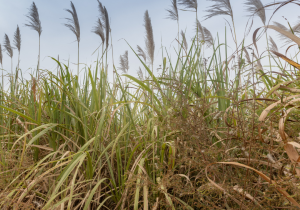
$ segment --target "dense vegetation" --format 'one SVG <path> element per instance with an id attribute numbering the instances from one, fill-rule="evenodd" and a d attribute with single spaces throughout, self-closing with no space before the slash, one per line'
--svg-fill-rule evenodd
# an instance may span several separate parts
<path id="1" fill-rule="evenodd" d="M 71 1 L 71 9 L 66 11 L 72 15 L 66 25 L 75 35 L 78 42 L 78 65 L 77 74 L 73 74 L 69 66 L 53 58 L 57 65 L 57 72 L 39 69 L 39 59 L 36 74 L 29 80 L 22 79 L 18 65 L 9 77 L 9 88 L 1 87 L 0 98 L 0 209 L 169 209 L 257 209 L 300 208 L 299 179 L 300 172 L 298 151 L 300 147 L 299 126 L 300 88 L 299 73 L 300 65 L 294 62 L 296 54 L 291 60 L 282 54 L 273 39 L 265 35 L 270 30 L 276 30 L 288 44 L 291 40 L 300 46 L 300 39 L 296 36 L 300 31 L 299 25 L 285 27 L 279 23 L 266 27 L 265 6 L 258 0 L 245 0 L 251 16 L 257 15 L 263 23 L 263 28 L 255 30 L 251 46 L 244 46 L 244 40 L 237 41 L 235 34 L 233 14 L 229 0 L 214 0 L 206 18 L 222 15 L 232 18 L 232 31 L 236 51 L 230 56 L 227 51 L 227 44 L 213 38 L 210 32 L 196 20 L 196 36 L 189 42 L 178 25 L 178 40 L 177 63 L 172 63 L 166 51 L 161 59 L 161 74 L 153 75 L 155 46 L 150 16 L 147 10 L 144 17 L 146 34 L 145 49 L 139 46 L 136 51 L 128 43 L 128 48 L 139 58 L 141 65 L 138 78 L 127 74 L 129 64 L 127 51 L 120 58 L 120 68 L 125 74 L 119 75 L 117 68 L 107 69 L 107 58 L 109 51 L 110 22 L 107 10 L 99 1 L 100 17 L 93 31 L 102 39 L 98 62 L 93 69 L 86 66 L 83 79 L 78 79 L 79 70 L 80 28 L 75 7 Z M 171 8 L 167 10 L 170 18 L 178 22 L 179 16 L 177 5 L 197 12 L 198 7 L 197 0 L 172 0 Z M 37 6 L 33 3 L 28 16 L 29 20 L 28 26 L 42 35 L 42 29 Z M 262 40 L 268 42 L 267 52 L 260 55 L 256 43 Z M 12 59 L 13 49 L 6 34 L 4 48 Z M 18 28 L 14 38 L 14 43 L 20 53 L 21 37 Z M 208 46 L 213 51 L 209 58 L 203 56 Z M 107 79 L 108 71 L 114 71 L 114 76 L 111 81 Z M 288 2 L 271 4 L 279 9 Z M 289 4 L 298 4 L 298 1 L 288 1 Z M 2 65 L 2 49 L 0 58 Z M 263 68 L 262 62 L 268 66 Z"/>

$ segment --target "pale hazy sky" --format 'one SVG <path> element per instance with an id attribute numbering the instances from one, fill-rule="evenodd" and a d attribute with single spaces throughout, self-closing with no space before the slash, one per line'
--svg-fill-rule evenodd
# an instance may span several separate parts
<path id="1" fill-rule="evenodd" d="M 161 45 L 167 48 L 173 59 L 176 59 L 173 47 L 178 46 L 174 40 L 177 35 L 177 25 L 175 21 L 166 18 L 167 14 L 166 10 L 171 5 L 170 0 L 101 0 L 101 3 L 107 8 L 111 23 L 112 34 L 115 65 L 119 67 L 119 56 L 125 52 L 125 50 L 129 50 L 129 64 L 130 68 L 129 73 L 135 75 L 140 63 L 123 39 L 126 39 L 130 45 L 136 49 L 136 45 L 145 46 L 144 41 L 144 37 L 145 31 L 143 25 L 143 15 L 147 9 L 151 18 L 156 45 L 155 56 L 155 70 L 162 62 L 162 56 Z M 49 58 L 59 56 L 61 61 L 66 62 L 77 62 L 77 46 L 76 39 L 73 33 L 63 25 L 66 21 L 64 18 L 71 16 L 64 9 L 70 9 L 70 0 L 36 0 L 35 2 L 38 8 L 43 31 L 41 37 L 41 68 L 56 71 L 56 63 Z M 9 36 L 12 42 L 14 33 L 18 24 L 20 28 L 22 39 L 20 66 L 24 75 L 31 73 L 31 68 L 36 68 L 38 52 L 38 33 L 25 26 L 27 21 L 28 8 L 32 5 L 32 0 L 0 0 L 0 42 L 3 46 L 5 32 Z M 88 65 L 93 64 L 97 57 L 97 53 L 92 55 L 101 42 L 99 37 L 91 32 L 99 15 L 97 0 L 72 0 L 78 13 L 81 30 L 80 55 L 81 53 L 80 62 Z M 202 0 L 198 0 L 199 7 L 198 16 L 203 26 L 208 27 L 215 39 L 219 33 L 220 42 L 224 42 L 225 18 L 231 22 L 228 16 L 220 16 L 212 18 L 208 20 L 204 20 L 205 12 L 208 6 L 212 5 L 212 1 Z M 231 0 L 238 37 L 240 42 L 243 37 L 249 13 L 245 11 L 245 0 Z M 187 32 L 187 39 L 191 40 L 195 34 L 195 13 L 191 12 L 180 11 L 179 16 L 181 29 Z M 293 24 L 299 20 L 298 17 L 299 6 L 289 5 L 282 9 L 272 19 L 286 25 L 286 21 L 283 16 Z M 254 20 L 252 31 L 246 40 L 246 44 L 252 43 L 252 32 L 263 24 L 257 16 Z M 4 52 L 4 60 L 3 58 L 4 69 L 10 71 L 10 59 Z M 269 19 L 274 8 L 267 9 L 267 21 Z M 234 48 L 231 36 L 228 30 L 228 43 Z M 14 54 L 14 65 L 17 65 L 17 52 L 15 49 Z M 112 68 L 111 51 L 109 53 L 109 67 Z M 262 0 L 263 5 L 274 1 L 272 0 Z M 265 39 L 259 42 L 259 46 L 265 46 Z M 275 33 L 270 32 L 275 40 L 279 40 Z M 76 72 L 76 66 L 70 65 L 74 73 Z M 209 52 L 205 55 L 209 56 Z"/>

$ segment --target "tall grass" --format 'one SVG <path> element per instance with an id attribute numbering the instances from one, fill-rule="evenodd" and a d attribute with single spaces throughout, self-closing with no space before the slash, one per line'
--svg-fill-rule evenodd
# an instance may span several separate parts
<path id="1" fill-rule="evenodd" d="M 38 9 L 34 1 L 29 9 L 29 13 L 26 17 L 28 18 L 29 22 L 30 23 L 24 25 L 26 26 L 37 32 L 39 37 L 39 50 L 38 57 L 37 71 L 37 76 L 39 79 L 40 75 L 39 73 L 40 63 L 40 51 L 41 41 L 40 43 L 41 38 L 42 28 L 40 19 Z"/>
<path id="2" fill-rule="evenodd" d="M 66 18 L 68 22 L 68 23 L 64 25 L 71 30 L 74 34 L 76 37 L 77 42 L 78 46 L 78 54 L 77 71 L 77 75 L 79 78 L 79 68 L 80 70 L 79 64 L 79 60 L 80 48 L 79 50 L 80 42 L 80 28 L 79 19 L 77 14 L 76 9 L 74 5 L 71 0 L 70 5 L 71 3 L 71 11 L 70 9 L 66 9 L 67 12 L 71 14 L 72 18 Z"/>
<path id="3" fill-rule="evenodd" d="M 107 56 L 110 27 L 106 8 L 98 0 L 101 16 L 93 32 L 99 35 L 104 46 L 95 65 L 84 70 L 81 84 L 68 66 L 53 58 L 58 67 L 57 73 L 37 68 L 44 76 L 39 79 L 24 80 L 21 76 L 16 95 L 4 89 L 2 84 L 0 106 L 0 170 L 0 206 L 4 209 L 187 209 L 267 209 L 300 207 L 298 179 L 300 174 L 298 149 L 300 145 L 299 138 L 299 64 L 280 53 L 275 41 L 271 41 L 270 56 L 276 76 L 265 73 L 256 47 L 258 30 L 253 35 L 254 45 L 253 50 L 238 44 L 235 55 L 239 55 L 237 61 L 228 55 L 227 30 L 224 44 L 217 38 L 213 39 L 211 33 L 197 21 L 197 31 L 189 46 L 183 32 L 176 62 L 171 62 L 167 52 L 160 58 L 162 62 L 162 74 L 154 74 L 154 34 L 149 14 L 145 11 L 146 51 L 139 46 L 137 52 L 128 44 L 129 51 L 120 56 L 120 69 L 124 74 L 115 73 L 114 84 L 110 84 L 107 78 Z M 130 53 L 139 59 L 148 76 L 143 78 L 141 67 L 139 71 L 140 79 L 128 74 Z M 300 45 L 300 39 L 291 32 L 276 26 L 268 26 Z M 179 1 L 186 7 L 197 6 L 197 1 Z M 212 51 L 209 60 L 204 54 L 206 43 Z M 228 1 L 214 1 L 228 6 Z M 121 82 L 125 79 L 126 86 Z M 75 14 L 74 9 L 69 12 Z"/>

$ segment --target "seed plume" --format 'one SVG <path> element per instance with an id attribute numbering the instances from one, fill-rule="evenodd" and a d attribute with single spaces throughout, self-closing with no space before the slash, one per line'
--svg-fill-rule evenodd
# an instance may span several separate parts
<path id="1" fill-rule="evenodd" d="M 127 73 L 129 69 L 129 62 L 128 55 L 128 51 L 124 51 L 126 52 L 124 54 L 120 56 L 120 65 L 119 69 L 123 71 L 123 73 Z"/>
<path id="2" fill-rule="evenodd" d="M 185 34 L 181 29 L 181 34 L 184 48 L 186 49 L 184 50 L 188 50 L 188 46 Z"/>
<path id="3" fill-rule="evenodd" d="M 205 41 L 208 47 L 212 46 L 213 44 L 213 38 L 211 32 L 205 27 L 203 27 L 204 32 L 205 36 Z"/>
<path id="4" fill-rule="evenodd" d="M 209 13 L 209 14 L 204 17 L 207 19 L 212 18 L 212 17 L 220 15 L 227 15 L 233 18 L 233 13 L 231 5 L 230 0 L 209 0 L 215 3 L 214 5 L 210 6 L 208 10 L 205 11 Z"/>
<path id="5" fill-rule="evenodd" d="M 245 47 L 244 49 L 243 47 L 243 50 L 245 54 L 246 59 L 248 63 L 251 63 L 251 60 L 248 52 Z"/>
<path id="6" fill-rule="evenodd" d="M 197 12 L 198 5 L 197 0 L 179 0 L 179 4 L 183 6 L 187 9 L 195 9 Z"/>
<path id="7" fill-rule="evenodd" d="M 274 20 L 273 24 L 278 27 L 286 31 L 289 31 L 289 29 L 285 26 L 282 24 L 278 22 L 275 22 Z"/>
<path id="8" fill-rule="evenodd" d="M 290 32 L 290 29 L 289 29 L 285 26 L 282 24 L 278 22 L 275 22 L 274 20 L 273 24 L 278 27 L 282 29 L 283 30 Z M 278 33 L 281 40 L 285 41 L 285 44 L 291 43 L 292 42 L 289 38 L 284 35 L 280 33 Z"/>
<path id="9" fill-rule="evenodd" d="M 196 27 L 199 29 L 195 29 L 198 31 L 199 35 L 199 41 L 203 41 L 206 45 L 208 47 L 212 46 L 213 44 L 213 39 L 210 31 L 205 27 L 203 27 L 199 21 L 198 19 L 196 25 Z"/>
<path id="10" fill-rule="evenodd" d="M 155 43 L 154 44 L 153 30 L 150 17 L 147 9 L 144 15 L 144 24 L 146 31 L 146 39 L 145 37 L 146 50 L 148 57 L 152 65 L 153 65 L 154 59 Z"/>
<path id="11" fill-rule="evenodd" d="M 205 40 L 205 36 L 203 28 L 198 19 L 196 22 L 196 32 L 197 30 L 200 36 L 199 38 L 200 40 L 199 41 L 203 40 L 204 41 Z"/>
<path id="12" fill-rule="evenodd" d="M 34 30 L 38 32 L 39 36 L 41 35 L 42 31 L 41 20 L 40 22 L 38 10 L 35 4 L 35 2 L 33 2 L 29 10 L 29 14 L 26 16 L 29 20 L 29 24 L 25 24 L 25 26 L 29 27 Z"/>
<path id="13" fill-rule="evenodd" d="M 13 56 L 13 49 L 10 43 L 9 36 L 8 38 L 7 34 L 5 34 L 4 41 L 4 47 L 8 55 L 8 56 L 12 58 Z"/>
<path id="14" fill-rule="evenodd" d="M 105 22 L 106 36 L 106 48 L 108 48 L 109 44 L 109 40 L 110 26 L 108 13 L 106 8 L 104 6 L 105 16 Z"/>
<path id="15" fill-rule="evenodd" d="M 299 20 L 295 26 L 292 27 L 294 28 L 292 28 L 294 32 L 295 33 L 300 33 L 300 22 Z M 297 17 L 300 18 L 300 16 Z"/>
<path id="16" fill-rule="evenodd" d="M 106 43 L 106 49 L 108 48 L 109 44 L 109 34 L 111 29 L 110 28 L 109 18 L 107 10 L 102 4 L 99 0 L 97 0 L 98 2 L 98 7 L 100 14 L 100 20 L 101 18 L 103 28 L 105 28 L 105 33 L 106 39 L 105 37 Z"/>
<path id="17" fill-rule="evenodd" d="M 98 9 L 100 13 L 100 16 L 104 24 L 102 25 L 105 25 L 105 18 L 106 20 L 104 6 L 102 4 L 99 0 L 97 0 L 98 2 Z"/>
<path id="18" fill-rule="evenodd" d="M 14 34 L 14 44 L 15 46 L 18 50 L 20 53 L 21 45 L 21 36 L 19 26 L 17 26 L 17 28 Z"/>
<path id="19" fill-rule="evenodd" d="M 144 57 L 143 58 L 146 63 L 147 58 L 146 54 L 142 48 L 138 45 L 137 44 L 137 48 L 138 56 Z"/>
<path id="20" fill-rule="evenodd" d="M 71 0 L 70 5 L 71 3 L 71 11 L 70 9 L 66 9 L 66 11 L 70 13 L 72 16 L 72 18 L 67 18 L 65 19 L 69 22 L 67 24 L 63 24 L 68 28 L 74 33 L 76 37 L 78 42 L 80 42 L 80 26 L 77 13 L 74 5 Z"/>
<path id="21" fill-rule="evenodd" d="M 105 34 L 104 36 L 103 26 L 100 19 L 98 17 L 98 19 L 95 26 L 92 31 L 92 32 L 96 34 L 101 38 L 102 42 L 103 45 L 105 41 Z"/>
<path id="22" fill-rule="evenodd" d="M 179 19 L 178 9 L 177 4 L 177 0 L 171 0 L 172 6 L 171 4 L 171 9 L 167 9 L 168 14 L 168 18 L 173 20 L 178 21 Z"/>
<path id="23" fill-rule="evenodd" d="M 278 52 L 279 51 L 277 45 L 271 36 L 269 36 L 270 44 L 270 50 Z"/>
<path id="24" fill-rule="evenodd" d="M 143 73 L 141 69 L 141 68 L 140 66 L 137 72 L 138 76 L 139 76 L 140 80 L 143 80 L 144 76 L 143 78 Z"/>
<path id="25" fill-rule="evenodd" d="M 0 43 L 0 62 L 2 66 L 3 64 L 3 60 L 2 47 Z"/>
<path id="26" fill-rule="evenodd" d="M 248 9 L 246 10 L 253 14 L 250 15 L 255 15 L 259 17 L 260 17 L 260 18 L 264 25 L 265 25 L 266 19 L 265 10 L 263 5 L 261 1 L 259 0 L 247 0 L 245 4 L 245 5 L 249 6 L 246 8 Z"/>

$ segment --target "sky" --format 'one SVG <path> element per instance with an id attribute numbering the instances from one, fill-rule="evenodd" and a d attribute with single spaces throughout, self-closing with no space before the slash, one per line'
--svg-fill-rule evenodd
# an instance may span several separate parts
<path id="1" fill-rule="evenodd" d="M 176 55 L 175 50 L 177 46 L 175 39 L 177 35 L 177 22 L 166 18 L 167 14 L 166 10 L 171 4 L 170 0 L 100 0 L 102 4 L 106 7 L 109 15 L 112 33 L 113 49 L 109 48 L 109 77 L 112 78 L 112 62 L 118 69 L 119 65 L 119 58 L 127 49 L 129 52 L 129 64 L 130 68 L 128 73 L 135 76 L 138 69 L 141 64 L 124 40 L 126 40 L 135 50 L 137 45 L 145 48 L 145 30 L 143 24 L 143 16 L 147 9 L 151 18 L 156 47 L 155 50 L 155 56 L 154 69 L 158 68 L 162 61 L 162 46 L 167 50 L 171 57 L 175 63 Z M 56 63 L 50 58 L 59 56 L 60 61 L 66 63 L 70 62 L 70 67 L 75 74 L 77 70 L 75 63 L 77 63 L 77 44 L 75 35 L 67 28 L 63 24 L 67 22 L 65 18 L 69 18 L 70 14 L 64 10 L 70 8 L 70 1 L 66 0 L 34 0 L 38 9 L 43 30 L 41 36 L 41 64 L 40 68 L 56 72 Z M 12 41 L 17 25 L 20 27 L 22 39 L 20 61 L 20 67 L 25 78 L 30 78 L 30 73 L 37 67 L 38 49 L 38 33 L 25 26 L 28 21 L 26 17 L 33 0 L 0 0 L 0 42 L 3 47 L 4 39 L 6 33 Z M 97 0 L 73 0 L 79 19 L 81 30 L 80 53 L 80 67 L 94 65 L 97 58 L 97 53 L 92 54 L 99 46 L 101 42 L 100 37 L 91 32 L 99 15 Z M 231 24 L 230 16 L 218 16 L 207 20 L 203 17 L 207 14 L 205 10 L 214 3 L 206 0 L 198 0 L 199 7 L 198 16 L 201 24 L 210 30 L 214 38 L 220 36 L 220 42 L 224 42 L 225 27 L 227 19 Z M 247 22 L 249 18 L 244 4 L 246 0 L 231 0 L 238 42 L 242 40 Z M 190 41 L 195 35 L 195 12 L 179 11 L 180 29 L 186 32 L 186 36 L 190 45 Z M 299 20 L 298 17 L 299 6 L 292 5 L 288 5 L 275 14 L 273 20 L 277 21 L 287 26 L 285 18 L 293 24 Z M 255 16 L 252 29 L 249 35 L 246 39 L 246 44 L 251 44 L 253 31 L 257 28 L 262 26 L 261 20 Z M 3 66 L 4 71 L 10 72 L 11 66 L 10 58 L 4 51 Z M 268 21 L 274 10 L 273 6 L 265 12 Z M 228 44 L 233 47 L 228 50 L 234 51 L 234 46 L 231 36 L 228 36 Z M 13 65 L 16 66 L 17 62 L 17 51 L 14 49 Z M 266 41 L 262 39 L 258 44 L 263 48 L 266 46 Z M 279 41 L 278 37 L 275 32 L 270 32 L 274 39 Z M 274 2 L 273 0 L 261 0 L 263 4 Z M 283 47 L 280 51 L 285 52 Z M 181 5 L 179 9 L 183 9 Z"/>

